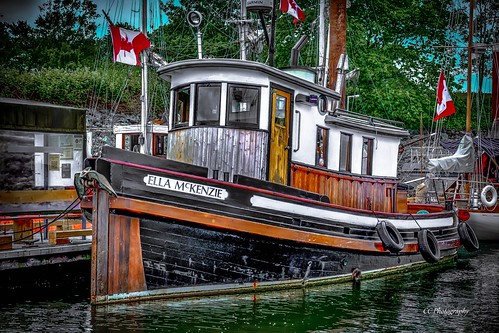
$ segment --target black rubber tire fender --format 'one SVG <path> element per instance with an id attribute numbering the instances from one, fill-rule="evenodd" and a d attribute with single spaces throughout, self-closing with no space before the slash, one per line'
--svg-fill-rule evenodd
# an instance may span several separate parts
<path id="1" fill-rule="evenodd" d="M 435 236 L 431 230 L 423 229 L 418 232 L 418 241 L 419 251 L 423 257 L 427 262 L 432 263 L 437 262 L 440 258 L 440 250 L 438 246 L 438 242 Z"/>
<path id="2" fill-rule="evenodd" d="M 376 230 L 378 235 L 382 242 L 384 247 L 392 253 L 398 253 L 403 249 L 405 244 L 401 235 L 397 228 L 390 222 L 386 220 L 381 220 L 376 226 Z"/>
<path id="3" fill-rule="evenodd" d="M 475 233 L 473 229 L 465 222 L 460 222 L 458 225 L 458 232 L 460 237 L 461 243 L 468 252 L 474 252 L 478 250 L 479 248 L 479 242 Z"/>

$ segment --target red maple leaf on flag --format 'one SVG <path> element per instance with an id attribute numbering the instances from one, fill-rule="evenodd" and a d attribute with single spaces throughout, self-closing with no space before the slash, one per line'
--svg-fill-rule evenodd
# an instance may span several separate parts
<path id="1" fill-rule="evenodd" d="M 110 26 L 112 39 L 113 41 L 113 60 L 116 62 L 120 62 L 131 65 L 140 65 L 139 56 L 141 51 L 151 46 L 150 42 L 142 32 L 133 31 L 111 25 Z"/>
<path id="2" fill-rule="evenodd" d="M 121 38 L 120 49 L 125 51 L 130 52 L 133 50 L 133 46 L 131 42 L 131 41 L 128 40 L 128 36 L 123 37 L 122 35 Z"/>

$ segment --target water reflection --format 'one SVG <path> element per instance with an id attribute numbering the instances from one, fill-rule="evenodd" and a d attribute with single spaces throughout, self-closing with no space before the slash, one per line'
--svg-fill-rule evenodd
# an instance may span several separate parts
<path id="1" fill-rule="evenodd" d="M 92 309 L 86 300 L 78 303 L 49 302 L 45 303 L 23 303 L 10 308 L 0 308 L 0 327 L 6 323 L 6 332 L 62 331 L 67 332 L 109 332 L 113 331 L 136 332 L 345 332 L 497 332 L 499 328 L 499 246 L 485 244 L 477 255 L 462 254 L 458 262 L 437 270 L 413 272 L 401 275 L 362 281 L 360 285 L 345 284 L 282 292 L 171 301 L 160 301 L 97 307 Z"/>

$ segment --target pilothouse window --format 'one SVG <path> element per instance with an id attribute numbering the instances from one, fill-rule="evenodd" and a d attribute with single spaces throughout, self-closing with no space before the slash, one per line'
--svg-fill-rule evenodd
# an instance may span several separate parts
<path id="1" fill-rule="evenodd" d="M 232 125 L 252 127 L 257 127 L 258 122 L 259 89 L 255 88 L 236 86 L 229 86 L 229 101 L 228 105 L 230 109 L 228 111 L 228 124 Z"/>
<path id="2" fill-rule="evenodd" d="M 185 87 L 176 91 L 175 98 L 175 109 L 174 122 L 173 127 L 187 126 L 189 121 L 190 97 L 190 87 Z"/>
<path id="3" fill-rule="evenodd" d="M 220 85 L 210 84 L 204 85 L 198 85 L 197 90 L 197 96 L 195 121 L 196 125 L 213 124 L 218 124 L 219 122 L 220 109 L 221 87 Z"/>

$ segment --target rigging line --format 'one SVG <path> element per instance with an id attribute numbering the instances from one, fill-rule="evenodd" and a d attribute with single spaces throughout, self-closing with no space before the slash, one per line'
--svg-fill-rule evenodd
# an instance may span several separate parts
<path id="1" fill-rule="evenodd" d="M 114 102 L 114 103 L 111 107 L 111 119 L 114 119 L 114 117 L 118 109 L 125 90 L 129 83 L 132 72 L 134 68 L 131 66 L 127 66 L 130 67 L 128 70 L 127 76 L 121 90 L 120 91 Z"/>

